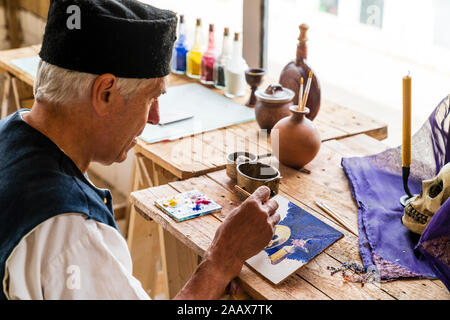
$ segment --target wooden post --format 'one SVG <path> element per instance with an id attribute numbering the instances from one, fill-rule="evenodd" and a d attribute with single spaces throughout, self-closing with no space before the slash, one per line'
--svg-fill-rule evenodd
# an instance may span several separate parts
<path id="1" fill-rule="evenodd" d="M 20 2 L 20 7 L 44 19 L 47 19 L 50 2 L 50 0 L 23 0 L 17 1 L 19 0 L 14 0 L 12 1 Z"/>
<path id="2" fill-rule="evenodd" d="M 157 262 L 161 261 L 158 225 L 154 222 L 145 220 L 132 206 L 130 209 L 127 236 L 127 241 L 133 263 L 133 274 L 141 283 L 145 291 L 154 299 L 159 292 L 157 292 L 158 277 Z M 153 186 L 153 182 L 149 176 L 142 155 L 136 153 L 135 167 L 135 171 L 133 187 L 133 191 Z M 166 297 L 169 294 L 165 290 Z"/>
<path id="3" fill-rule="evenodd" d="M 198 257 L 192 250 L 188 248 L 175 237 L 165 230 L 159 225 L 159 235 L 162 266 L 164 274 L 166 279 L 164 284 L 167 296 L 166 299 L 173 299 L 176 295 L 184 286 L 190 278 L 198 265 Z"/>
<path id="4" fill-rule="evenodd" d="M 13 77 L 11 80 L 12 87 L 13 91 L 14 101 L 16 110 L 20 110 L 21 106 L 21 102 L 20 100 L 18 84 L 17 79 Z"/>
<path id="5" fill-rule="evenodd" d="M 16 48 L 20 47 L 23 38 L 22 33 L 19 16 L 19 10 L 20 8 L 18 0 L 6 0 L 5 6 L 6 14 L 6 18 L 8 33 L 8 40 L 9 38 L 11 48 Z"/>
<path id="6" fill-rule="evenodd" d="M 171 234 L 164 230 L 153 221 L 145 220 L 132 206 L 130 210 L 127 237 L 127 241 L 133 262 L 133 274 L 141 283 L 144 289 L 150 294 L 152 298 L 161 293 L 159 290 L 163 289 L 166 299 L 172 299 L 184 285 L 190 277 L 198 264 L 198 256 L 175 238 Z M 177 177 L 167 172 L 152 161 L 140 154 L 136 152 L 135 170 L 133 188 L 134 191 L 152 186 L 157 186 L 178 180 Z M 162 274 L 158 272 L 158 261 L 161 262 Z"/>
<path id="7" fill-rule="evenodd" d="M 5 118 L 8 114 L 8 105 L 9 95 L 11 87 L 11 77 L 8 75 L 6 75 L 3 84 L 2 96 L 0 100 L 0 119 L 1 119 Z"/>
<path id="8" fill-rule="evenodd" d="M 11 79 L 11 84 L 13 95 L 15 107 L 16 110 L 20 110 L 20 109 L 25 107 L 22 102 L 27 101 L 28 105 L 31 101 L 34 102 L 33 89 L 33 88 L 17 78 L 12 76 Z"/>
<path id="9" fill-rule="evenodd" d="M 8 35 L 8 30 L 6 22 L 7 21 L 6 8 L 6 0 L 0 0 L 0 16 L 1 14 L 0 21 L 4 20 L 3 21 L 3 25 L 0 26 L 1 28 L 0 32 L 1 31 L 2 33 L 4 30 L 4 35 L 2 39 L 0 39 L 3 42 L 2 45 L 1 49 L 3 50 L 8 49 L 10 48 L 10 44 L 7 45 L 6 43 L 9 42 Z M 1 82 L 1 77 L 0 80 Z"/>

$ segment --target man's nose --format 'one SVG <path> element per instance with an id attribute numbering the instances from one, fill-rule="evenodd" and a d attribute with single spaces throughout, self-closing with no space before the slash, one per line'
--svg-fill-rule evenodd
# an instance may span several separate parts
<path id="1" fill-rule="evenodd" d="M 160 119 L 159 108 L 159 103 L 157 98 L 153 103 L 150 109 L 147 122 L 153 125 L 157 125 L 159 123 Z"/>

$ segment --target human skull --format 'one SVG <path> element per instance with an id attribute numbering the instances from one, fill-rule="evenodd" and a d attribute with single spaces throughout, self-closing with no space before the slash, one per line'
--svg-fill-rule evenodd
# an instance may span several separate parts
<path id="1" fill-rule="evenodd" d="M 444 166 L 436 177 L 432 179 L 422 181 L 422 190 L 420 194 L 412 198 L 411 200 L 407 202 L 402 219 L 402 223 L 411 231 L 418 234 L 422 234 L 432 217 L 444 202 L 446 201 L 450 194 L 450 162 Z"/>

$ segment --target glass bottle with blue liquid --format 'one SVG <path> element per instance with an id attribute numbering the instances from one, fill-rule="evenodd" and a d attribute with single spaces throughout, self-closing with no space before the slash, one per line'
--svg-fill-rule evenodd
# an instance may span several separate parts
<path id="1" fill-rule="evenodd" d="M 172 72 L 178 74 L 186 74 L 186 57 L 188 50 L 186 40 L 186 36 L 184 19 L 184 15 L 180 15 L 177 40 L 174 45 L 173 53 L 172 58 Z"/>

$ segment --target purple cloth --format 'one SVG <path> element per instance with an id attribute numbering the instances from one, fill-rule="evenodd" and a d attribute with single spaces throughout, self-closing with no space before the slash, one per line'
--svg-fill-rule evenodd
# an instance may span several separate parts
<path id="1" fill-rule="evenodd" d="M 420 236 L 408 230 L 402 223 L 403 208 L 399 201 L 400 197 L 405 194 L 402 181 L 401 146 L 384 151 L 379 154 L 366 157 L 343 158 L 342 165 L 349 181 L 352 192 L 358 206 L 359 248 L 363 262 L 366 267 L 377 267 L 381 280 L 392 280 L 404 277 L 433 277 L 445 275 L 442 279 L 449 276 L 449 266 L 447 260 L 442 261 L 446 266 L 430 261 L 430 257 L 442 257 L 442 253 L 429 253 L 428 241 L 445 236 L 450 237 L 450 204 L 444 206 L 439 210 L 442 217 L 435 222 L 434 216 L 430 221 L 419 243 Z M 411 173 L 409 181 L 409 188 L 413 194 L 420 193 L 422 186 L 421 182 L 434 177 L 450 159 L 449 144 L 449 116 L 450 94 L 435 108 L 428 120 L 412 138 L 412 154 Z M 442 246 L 438 250 L 449 248 Z M 418 249 L 414 249 L 419 242 Z M 443 226 L 439 223 L 444 220 Z"/>
<path id="2" fill-rule="evenodd" d="M 450 199 L 448 199 L 435 214 L 430 221 L 429 224 L 423 233 L 415 250 L 422 254 L 430 264 L 437 276 L 441 279 L 450 292 L 450 213 Z"/>

